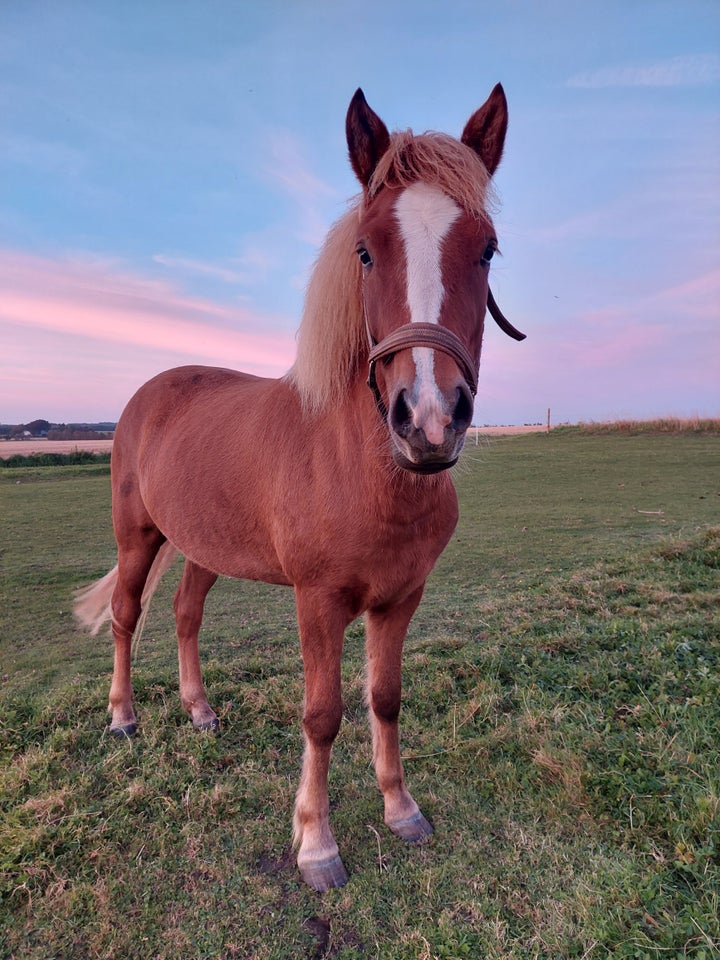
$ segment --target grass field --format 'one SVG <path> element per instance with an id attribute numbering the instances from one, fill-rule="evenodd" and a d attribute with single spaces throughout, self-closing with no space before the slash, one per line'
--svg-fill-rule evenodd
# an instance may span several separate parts
<path id="1" fill-rule="evenodd" d="M 455 474 L 463 511 L 457 532 L 431 580 L 406 645 L 402 725 L 406 772 L 413 793 L 437 831 L 428 845 L 410 849 L 383 828 L 363 704 L 362 627 L 348 630 L 344 669 L 345 719 L 336 745 L 330 784 L 333 825 L 350 878 L 348 886 L 320 896 L 300 883 L 290 847 L 290 823 L 302 749 L 300 660 L 290 591 L 222 580 L 209 597 L 202 638 L 208 695 L 223 717 L 221 735 L 194 733 L 179 706 L 170 600 L 177 578 L 170 575 L 156 597 L 138 655 L 134 684 L 141 729 L 134 741 L 117 742 L 104 732 L 112 644 L 74 631 L 70 593 L 114 564 L 107 465 L 19 468 L 0 471 L 1 610 L 0 958 L 30 960 L 106 958 L 449 958 L 710 958 L 720 956 L 720 438 L 715 432 L 599 433 L 579 430 L 499 439 L 468 450 Z"/>

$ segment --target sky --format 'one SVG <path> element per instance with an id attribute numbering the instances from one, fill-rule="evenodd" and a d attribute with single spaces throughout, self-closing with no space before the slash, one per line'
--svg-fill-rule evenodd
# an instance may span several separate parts
<path id="1" fill-rule="evenodd" d="M 115 421 L 135 389 L 163 368 L 199 362 L 280 377 L 292 364 L 306 283 L 323 237 L 359 190 L 347 160 L 343 119 L 358 85 L 390 129 L 438 130 L 456 135 L 499 80 L 505 88 L 511 116 L 504 158 L 495 180 L 500 203 L 494 217 L 502 256 L 492 259 L 491 286 L 502 311 L 528 338 L 513 342 L 487 321 L 475 424 L 543 423 L 550 407 L 552 422 L 720 415 L 720 4 L 715 0 L 494 0 L 262 0 L 0 0 L 0 423 Z"/>

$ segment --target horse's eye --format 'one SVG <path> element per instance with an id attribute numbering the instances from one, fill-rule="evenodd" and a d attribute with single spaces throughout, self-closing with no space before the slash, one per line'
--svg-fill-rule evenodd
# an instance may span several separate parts
<path id="1" fill-rule="evenodd" d="M 365 267 L 369 267 L 373 265 L 373 260 L 370 254 L 366 248 L 361 246 L 362 247 L 358 247 L 357 251 L 361 264 Z"/>
<path id="2" fill-rule="evenodd" d="M 491 241 L 487 246 L 482 257 L 481 262 L 487 264 L 490 262 L 493 256 L 497 249 L 497 245 L 495 241 Z"/>

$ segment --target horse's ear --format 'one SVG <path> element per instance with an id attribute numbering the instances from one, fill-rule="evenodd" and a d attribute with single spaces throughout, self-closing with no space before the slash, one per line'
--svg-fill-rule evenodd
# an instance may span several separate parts
<path id="1" fill-rule="evenodd" d="M 350 159 L 354 172 L 363 186 L 367 187 L 379 160 L 389 147 L 390 137 L 386 126 L 368 105 L 361 89 L 359 87 L 350 103 L 346 118 L 346 135 Z"/>
<path id="2" fill-rule="evenodd" d="M 503 87 L 498 83 L 494 88 L 487 100 L 469 119 L 464 129 L 461 140 L 466 145 L 472 148 L 482 160 L 491 176 L 494 174 L 501 160 L 508 123 L 508 109 Z"/>

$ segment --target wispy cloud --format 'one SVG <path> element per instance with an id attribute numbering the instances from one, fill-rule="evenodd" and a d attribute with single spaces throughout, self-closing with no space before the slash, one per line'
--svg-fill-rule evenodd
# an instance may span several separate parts
<path id="1" fill-rule="evenodd" d="M 86 158 L 80 150 L 62 142 L 24 136 L 6 136 L 0 137 L 0 151 L 6 162 L 17 164 L 27 168 L 50 172 L 64 176 L 77 177 L 83 173 L 86 166 Z"/>
<path id="2" fill-rule="evenodd" d="M 182 277 L 192 275 L 218 281 L 231 285 L 251 288 L 265 283 L 274 271 L 283 264 L 282 258 L 278 253 L 278 240 L 268 232 L 264 234 L 249 234 L 243 239 L 241 252 L 236 256 L 222 258 L 217 261 L 207 261 L 174 254 L 158 253 L 153 256 L 153 261 Z"/>
<path id="3" fill-rule="evenodd" d="M 218 264 L 184 257 L 164 254 L 156 254 L 153 258 L 154 262 L 174 270 L 198 274 L 220 280 L 226 283 L 239 285 L 246 284 L 251 278 L 247 273 Z"/>
<path id="4" fill-rule="evenodd" d="M 338 194 L 334 188 L 311 172 L 300 140 L 287 131 L 270 134 L 270 145 L 271 161 L 268 171 L 272 180 L 296 205 L 299 218 L 295 233 L 300 240 L 317 248 L 322 242 L 329 226 L 328 213 L 329 206 L 337 204 Z"/>
<path id="5" fill-rule="evenodd" d="M 705 86 L 720 83 L 720 56 L 714 53 L 675 57 L 647 64 L 625 65 L 614 65 L 578 73 L 568 79 L 566 86 L 591 89 L 597 89 L 615 87 L 656 87 Z"/>
<path id="6" fill-rule="evenodd" d="M 153 260 L 180 278 L 200 278 L 245 288 L 242 296 L 274 299 L 279 287 L 291 286 L 296 299 L 296 292 L 305 288 L 312 263 L 332 221 L 338 214 L 342 199 L 337 189 L 312 171 L 301 139 L 287 131 L 272 130 L 264 132 L 262 152 L 258 159 L 263 178 L 273 190 L 272 220 L 264 229 L 241 233 L 235 251 L 230 255 L 211 261 L 187 255 L 180 251 L 163 251 L 153 255 Z"/>

